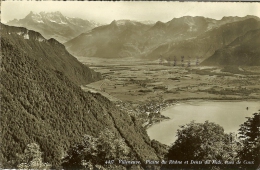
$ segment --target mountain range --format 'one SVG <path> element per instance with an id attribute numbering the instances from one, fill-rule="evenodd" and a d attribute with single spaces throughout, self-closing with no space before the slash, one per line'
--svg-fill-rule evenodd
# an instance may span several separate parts
<path id="1" fill-rule="evenodd" d="M 25 18 L 17 20 L 17 19 L 7 22 L 7 25 L 14 26 L 22 27 L 39 32 L 47 39 L 53 38 L 57 40 L 62 43 L 63 43 L 81 34 L 82 33 L 92 29 L 95 27 L 100 26 L 100 24 L 93 21 L 84 20 L 79 18 L 73 18 L 67 17 L 61 14 L 61 12 L 52 12 L 48 13 L 44 12 L 36 13 L 30 12 Z"/>
<path id="2" fill-rule="evenodd" d="M 96 28 L 88 32 L 82 34 L 64 44 L 68 50 L 68 51 L 77 56 L 82 56 L 108 58 L 113 58 L 136 57 L 152 60 L 157 59 L 161 56 L 165 58 L 176 56 L 189 56 L 192 58 L 199 56 L 204 59 L 210 56 L 219 48 L 229 43 L 239 36 L 243 35 L 248 31 L 259 28 L 259 18 L 253 16 L 239 17 L 225 17 L 220 20 L 216 20 L 202 17 L 195 17 L 185 16 L 187 17 L 175 18 L 168 22 L 164 23 L 159 21 L 152 25 L 147 25 L 136 21 L 126 20 L 113 21 L 111 24 Z"/>
<path id="3" fill-rule="evenodd" d="M 152 26 L 135 21 L 125 20 L 115 21 L 111 22 L 111 24 L 102 26 L 95 28 L 88 32 L 84 33 L 73 39 L 65 43 L 66 49 L 74 55 L 77 56 L 85 56 L 107 58 L 115 58 L 128 57 L 139 56 L 141 53 L 141 46 L 143 47 L 146 41 L 142 38 L 145 31 Z"/>
<path id="4" fill-rule="evenodd" d="M 212 28 L 194 37 L 183 40 L 172 42 L 164 43 L 148 53 L 145 57 L 151 59 L 157 59 L 161 54 L 165 58 L 173 58 L 174 56 L 181 57 L 179 56 L 190 57 L 192 60 L 198 57 L 203 60 L 213 55 L 215 51 L 227 45 L 233 41 L 237 38 L 244 35 L 249 31 L 254 30 L 260 28 L 260 21 L 254 18 L 248 18 L 248 17 L 234 22 L 230 22 L 234 20 L 232 20 L 228 23 Z"/>
<path id="5" fill-rule="evenodd" d="M 260 23 L 259 18 L 253 16 L 241 17 L 227 17 L 217 20 L 200 17 L 186 17 L 176 18 L 166 23 L 158 21 L 154 24 L 128 20 L 114 21 L 107 25 L 100 26 L 87 30 L 87 21 L 62 17 L 60 12 L 54 13 L 30 14 L 24 19 L 11 22 L 22 24 L 18 27 L 0 24 L 1 34 L 1 86 L 1 151 L 0 155 L 1 163 L 0 167 L 6 169 L 15 169 L 24 159 L 23 154 L 27 145 L 31 143 L 37 143 L 42 151 L 43 161 L 51 164 L 53 169 L 60 168 L 69 148 L 82 141 L 82 136 L 86 134 L 95 137 L 106 129 L 122 140 L 123 144 L 129 148 L 129 157 L 133 160 L 141 160 L 141 167 L 131 167 L 127 165 L 128 169 L 147 168 L 146 160 L 160 160 L 162 155 L 161 150 L 165 149 L 165 146 L 153 140 L 151 141 L 140 121 L 135 117 L 126 113 L 113 103 L 99 93 L 85 92 L 78 86 L 101 80 L 102 76 L 77 60 L 71 53 L 78 56 L 112 58 L 136 57 L 152 60 L 160 57 L 168 59 L 173 56 L 189 56 L 194 59 L 198 56 L 202 56 L 202 65 L 260 65 L 259 57 L 260 53 L 259 47 L 260 43 Z M 82 27 L 80 35 L 76 32 Z M 31 28 L 20 27 L 24 24 Z M 156 169 L 156 167 L 149 167 L 149 169 Z M 68 25 L 76 25 L 74 31 L 74 27 Z"/>
<path id="6" fill-rule="evenodd" d="M 181 56 L 184 56 L 184 60 L 198 60 L 201 62 L 210 57 L 218 50 L 226 47 L 236 39 L 244 35 L 251 31 L 256 30 L 260 28 L 260 20 L 258 17 L 249 15 L 244 17 L 224 17 L 219 20 L 197 16 L 198 17 L 185 16 L 178 18 L 174 18 L 166 23 L 159 21 L 155 23 L 150 22 L 142 22 L 130 20 L 114 20 L 109 24 L 96 27 L 87 31 L 82 31 L 80 35 L 76 36 L 70 36 L 68 41 L 63 43 L 67 50 L 76 57 L 89 57 L 117 59 L 118 58 L 126 58 L 128 57 L 146 60 L 158 60 L 160 57 L 168 61 L 177 59 L 177 63 L 181 61 Z M 64 26 L 63 29 L 67 28 L 65 24 L 58 24 Z M 59 12 L 51 14 L 59 16 Z M 26 22 L 20 22 L 24 27 Z"/>

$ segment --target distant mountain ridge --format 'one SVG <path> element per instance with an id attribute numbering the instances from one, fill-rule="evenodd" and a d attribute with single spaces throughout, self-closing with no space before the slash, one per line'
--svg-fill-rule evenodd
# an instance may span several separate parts
<path id="1" fill-rule="evenodd" d="M 99 26 L 82 31 L 76 31 L 80 35 L 68 38 L 67 33 L 61 36 L 71 40 L 67 41 L 68 42 L 63 41 L 66 48 L 70 53 L 77 57 L 115 58 L 133 58 L 148 60 L 157 60 L 161 58 L 171 61 L 176 58 L 178 63 L 183 55 L 185 61 L 190 60 L 194 61 L 199 59 L 199 63 L 213 55 L 215 51 L 224 47 L 239 37 L 245 34 L 249 31 L 254 30 L 259 28 L 260 18 L 250 15 L 243 17 L 233 17 L 227 16 L 219 20 L 197 16 L 193 17 L 189 16 L 185 16 L 178 18 L 174 18 L 167 22 L 136 21 L 130 20 L 113 20 L 110 24 Z M 49 23 L 57 25 L 61 26 L 63 30 L 76 30 L 68 24 L 63 24 L 69 22 L 79 26 L 82 28 L 84 24 L 82 25 L 83 20 L 77 19 L 71 19 L 67 17 L 63 17 L 61 13 L 58 12 L 54 13 L 45 13 L 35 14 L 31 13 L 21 22 L 16 21 L 13 23 L 19 23 L 22 25 L 30 25 L 26 18 L 33 18 L 28 20 L 29 21 L 33 20 L 43 26 Z M 46 34 L 55 34 L 54 38 L 58 38 L 62 32 L 58 29 L 59 34 L 52 30 L 51 32 Z M 48 18 L 46 24 L 42 18 Z M 45 32 L 45 30 L 43 29 L 38 32 Z M 34 30 L 39 28 L 31 28 Z M 30 24 L 34 25 L 38 24 Z"/>
<path id="2" fill-rule="evenodd" d="M 201 65 L 223 65 L 227 65 L 248 66 L 259 66 L 260 64 L 260 29 L 256 29 L 258 30 L 252 30 L 241 36 L 240 36 L 233 41 L 229 44 L 219 49 L 210 57 L 201 63 Z"/>
<path id="3" fill-rule="evenodd" d="M 260 21 L 253 18 L 250 18 L 242 20 L 224 24 L 206 31 L 195 37 L 175 42 L 164 43 L 164 44 L 159 46 L 155 49 L 146 55 L 145 57 L 151 59 L 157 59 L 161 54 L 165 58 L 169 58 L 173 59 L 174 55 L 178 57 L 183 56 L 187 59 L 189 57 L 192 59 L 196 59 L 198 56 L 202 60 L 207 58 L 214 54 L 215 51 L 227 45 L 236 39 L 236 38 L 245 34 L 249 31 L 254 30 L 260 28 Z"/>
<path id="4" fill-rule="evenodd" d="M 44 12 L 40 12 L 39 14 L 31 12 L 23 19 L 17 20 L 17 19 L 7 22 L 7 25 L 14 26 L 24 27 L 41 33 L 46 39 L 53 38 L 57 39 L 59 42 L 63 43 L 81 34 L 82 33 L 92 29 L 98 26 L 100 26 L 101 25 L 93 21 L 84 20 L 79 18 L 73 18 L 67 17 L 62 15 L 61 12 L 50 12 L 48 13 Z"/>
<path id="5" fill-rule="evenodd" d="M 86 84 L 102 79 L 101 74 L 96 72 L 79 62 L 76 58 L 69 54 L 63 45 L 53 38 L 48 40 L 43 37 L 40 33 L 20 27 L 7 26 L 1 23 L 1 38 L 4 38 L 16 45 L 22 51 L 27 55 L 31 57 L 32 59 L 37 60 L 44 66 L 48 68 L 62 72 L 72 81 L 77 84 L 80 85 Z"/>
<path id="6" fill-rule="evenodd" d="M 202 59 L 204 59 L 212 55 L 215 51 L 223 46 L 223 37 L 228 36 L 224 38 L 227 44 L 248 31 L 258 28 L 260 19 L 254 16 L 236 17 L 224 17 L 220 20 L 201 17 L 184 16 L 179 18 L 174 18 L 170 21 L 165 23 L 159 21 L 152 25 L 140 23 L 140 22 L 128 20 L 124 20 L 114 21 L 107 25 L 102 26 L 80 35 L 64 44 L 68 50 L 70 52 L 76 56 L 84 57 L 117 58 L 134 57 L 151 60 L 155 60 L 161 57 L 165 59 L 172 58 L 175 56 L 179 57 L 183 55 L 187 58 L 190 57 L 194 59 L 198 56 Z M 237 30 L 232 34 L 232 29 Z M 244 29 L 239 29 L 240 26 Z"/>
<path id="7" fill-rule="evenodd" d="M 139 39 L 143 36 L 143 32 L 151 26 L 136 21 L 126 20 L 117 20 L 119 21 L 114 21 L 107 25 L 102 26 L 95 28 L 88 32 L 84 33 L 77 37 L 65 43 L 66 49 L 74 55 L 79 56 L 90 56 L 106 58 L 116 58 L 129 57 L 136 56 L 140 54 L 140 48 L 138 47 L 145 43 L 145 39 Z"/>

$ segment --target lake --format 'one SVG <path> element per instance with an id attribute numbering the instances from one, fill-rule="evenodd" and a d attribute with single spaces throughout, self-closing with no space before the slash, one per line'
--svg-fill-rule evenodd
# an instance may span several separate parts
<path id="1" fill-rule="evenodd" d="M 169 145 L 173 143 L 176 139 L 176 133 L 180 125 L 184 125 L 191 122 L 193 120 L 198 123 L 202 123 L 208 120 L 217 124 L 223 127 L 226 133 L 233 132 L 238 132 L 239 126 L 244 123 L 247 119 L 244 117 L 252 117 L 253 113 L 257 112 L 260 108 L 260 101 L 200 101 L 185 101 L 185 102 L 170 106 L 161 112 L 161 114 L 171 118 L 170 120 L 163 121 L 159 123 L 154 125 L 147 129 L 147 132 L 151 139 L 154 139 L 164 144 Z M 248 106 L 248 110 L 246 109 Z"/>

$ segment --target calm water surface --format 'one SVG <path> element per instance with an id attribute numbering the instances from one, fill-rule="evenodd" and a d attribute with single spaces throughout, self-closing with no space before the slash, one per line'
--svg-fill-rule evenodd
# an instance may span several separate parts
<path id="1" fill-rule="evenodd" d="M 232 102 L 234 101 L 229 102 L 209 101 L 187 101 L 189 102 L 174 105 L 167 108 L 162 112 L 162 114 L 171 118 L 171 119 L 154 125 L 147 130 L 149 136 L 152 139 L 158 140 L 162 143 L 169 145 L 176 140 L 176 133 L 180 126 L 188 123 L 193 120 L 195 120 L 195 122 L 202 123 L 208 120 L 218 124 L 224 128 L 225 132 L 237 132 L 239 128 L 239 125 L 244 123 L 247 119 L 244 117 L 252 117 L 253 113 L 257 112 L 260 108 L 260 101 L 239 101 Z M 246 109 L 248 106 L 248 110 Z"/>

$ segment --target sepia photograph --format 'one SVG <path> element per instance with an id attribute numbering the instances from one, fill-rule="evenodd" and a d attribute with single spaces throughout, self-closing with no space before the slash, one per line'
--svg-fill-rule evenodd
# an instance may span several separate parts
<path id="1" fill-rule="evenodd" d="M 69 169 L 106 170 L 236 170 L 260 170 L 260 2 L 209 2 L 147 1 L 1 1 L 0 39 L 1 43 L 1 71 L 0 118 L 1 136 L 0 169 Z"/>

